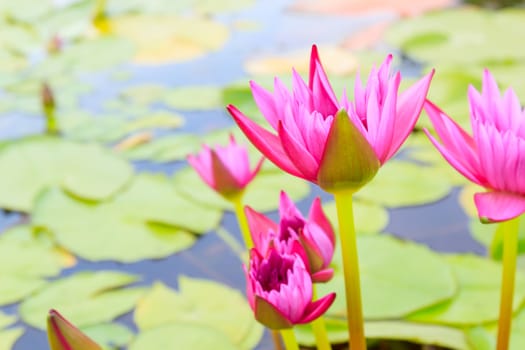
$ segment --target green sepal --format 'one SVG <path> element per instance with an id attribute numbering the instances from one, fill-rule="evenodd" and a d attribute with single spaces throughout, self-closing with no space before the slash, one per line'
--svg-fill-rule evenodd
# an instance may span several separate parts
<path id="1" fill-rule="evenodd" d="M 380 163 L 373 149 L 366 139 L 352 122 L 345 110 L 340 110 L 335 116 L 328 135 L 323 155 L 317 177 L 318 183 L 321 188 L 328 192 L 332 192 L 344 190 L 355 192 L 371 180 L 375 175 L 380 167 Z"/>
<path id="2" fill-rule="evenodd" d="M 262 324 L 270 329 L 274 329 L 275 330 L 292 328 L 293 324 L 278 310 L 271 304 L 264 299 L 258 296 L 255 296 L 255 316 L 256 320 Z"/>

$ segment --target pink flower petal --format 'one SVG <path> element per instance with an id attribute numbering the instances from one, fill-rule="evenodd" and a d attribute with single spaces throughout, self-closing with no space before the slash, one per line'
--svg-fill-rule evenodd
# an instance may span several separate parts
<path id="1" fill-rule="evenodd" d="M 264 215 L 254 210 L 250 206 L 245 206 L 244 210 L 246 215 L 251 236 L 254 243 L 254 248 L 258 250 L 262 255 L 266 255 L 268 251 L 269 245 L 271 239 L 270 234 L 272 232 L 277 235 L 278 229 L 278 225 Z"/>
<path id="2" fill-rule="evenodd" d="M 330 293 L 324 297 L 308 305 L 303 316 L 303 317 L 299 323 L 303 324 L 308 323 L 316 319 L 326 312 L 327 310 L 332 304 L 336 297 L 335 293 Z"/>
<path id="3" fill-rule="evenodd" d="M 321 227 L 323 231 L 331 241 L 334 246 L 335 244 L 335 236 L 332 225 L 326 216 L 322 208 L 321 201 L 317 196 L 314 200 L 310 208 L 309 215 L 309 219 Z"/>
<path id="4" fill-rule="evenodd" d="M 486 192 L 484 193 L 476 193 L 474 196 L 474 200 L 478 211 L 478 215 L 483 222 L 498 222 L 510 220 L 524 213 L 525 213 L 525 196 L 502 192 Z"/>
<path id="5" fill-rule="evenodd" d="M 311 275 L 312 281 L 312 282 L 317 283 L 325 283 L 329 281 L 333 278 L 334 270 L 330 268 L 328 268 L 319 271 Z"/>
<path id="6" fill-rule="evenodd" d="M 247 137 L 258 150 L 271 161 L 283 170 L 295 176 L 302 177 L 302 173 L 297 168 L 290 160 L 284 150 L 278 137 L 255 123 L 245 116 L 233 105 L 229 105 L 227 108 L 237 124 Z"/>

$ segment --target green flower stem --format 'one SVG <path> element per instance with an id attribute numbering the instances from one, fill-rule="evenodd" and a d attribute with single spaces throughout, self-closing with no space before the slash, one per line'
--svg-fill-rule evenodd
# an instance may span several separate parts
<path id="1" fill-rule="evenodd" d="M 345 288 L 350 349 L 355 350 L 366 350 L 366 340 L 364 334 L 364 330 L 362 308 L 360 284 L 359 267 L 356 236 L 354 223 L 352 199 L 353 191 L 349 190 L 334 191 L 333 193 L 336 205 L 339 224 L 339 234 L 342 253 Z"/>
<path id="2" fill-rule="evenodd" d="M 57 120 L 55 114 L 55 110 L 54 106 L 52 107 L 46 107 L 48 106 L 44 107 L 44 114 L 46 118 L 46 132 L 49 134 L 53 135 L 58 133 L 59 131 Z"/>
<path id="3" fill-rule="evenodd" d="M 293 328 L 289 328 L 291 329 L 283 329 L 279 332 L 281 332 L 281 336 L 283 340 L 285 347 L 286 350 L 299 350 L 299 347 L 294 334 Z"/>
<path id="4" fill-rule="evenodd" d="M 518 237 L 519 217 L 501 223 L 501 230 L 503 234 L 503 265 L 502 280 L 498 329 L 497 346 L 497 350 L 507 350 L 509 345 L 509 341 L 511 330 L 514 288 L 517 255 L 518 243 Z"/>
<path id="5" fill-rule="evenodd" d="M 251 249 L 253 247 L 253 243 L 250 232 L 242 201 L 242 194 L 231 198 L 231 202 L 233 203 L 235 213 L 241 233 L 243 237 L 245 245 L 247 250 Z"/>
<path id="6" fill-rule="evenodd" d="M 317 350 L 332 350 L 331 344 L 329 340 L 323 316 L 320 317 L 313 321 L 311 323 L 316 341 Z M 314 283 L 313 288 L 313 300 L 317 299 L 316 287 Z"/>
<path id="7" fill-rule="evenodd" d="M 274 350 L 284 350 L 281 340 L 280 332 L 278 330 L 274 330 L 270 329 L 269 330 L 271 334 L 274 345 Z"/>

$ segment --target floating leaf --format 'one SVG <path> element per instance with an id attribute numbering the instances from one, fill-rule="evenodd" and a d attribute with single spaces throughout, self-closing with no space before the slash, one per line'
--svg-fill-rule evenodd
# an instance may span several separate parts
<path id="1" fill-rule="evenodd" d="M 125 101 L 129 101 L 143 105 L 148 105 L 155 102 L 158 102 L 164 94 L 168 91 L 166 87 L 162 85 L 152 84 L 143 84 L 131 86 L 122 91 L 120 97 Z"/>
<path id="2" fill-rule="evenodd" d="M 121 324 L 117 323 L 102 323 L 86 327 L 83 327 L 81 330 L 98 344 L 108 346 L 113 346 L 124 347 L 131 342 L 134 337 L 134 333 L 127 327 Z"/>
<path id="3" fill-rule="evenodd" d="M 209 327 L 218 330 L 227 336 L 230 341 L 241 349 L 251 349 L 255 347 L 262 337 L 263 329 L 255 320 L 252 311 L 241 293 L 226 286 L 211 281 L 192 279 L 182 276 L 179 280 L 179 292 L 170 289 L 160 283 L 155 284 L 149 293 L 140 300 L 135 311 L 134 319 L 140 329 L 145 330 L 152 329 L 173 323 L 190 324 Z M 207 297 L 213 294 L 213 298 Z"/>
<path id="4" fill-rule="evenodd" d="M 389 217 L 388 211 L 383 207 L 379 205 L 356 200 L 353 203 L 354 215 L 356 219 L 355 222 L 357 233 L 374 234 L 382 232 L 386 227 L 388 223 Z M 334 200 L 323 204 L 323 208 L 334 228 L 338 227 L 337 211 Z"/>
<path id="5" fill-rule="evenodd" d="M 49 309 L 54 308 L 68 316 L 68 320 L 80 328 L 110 321 L 114 318 L 127 312 L 133 307 L 138 299 L 144 292 L 144 288 L 121 288 L 137 280 L 136 276 L 125 273 L 113 271 L 96 271 L 92 272 L 82 272 L 50 282 L 49 285 L 21 303 L 18 311 L 23 321 L 36 328 L 45 329 L 46 325 L 45 316 Z"/>
<path id="6" fill-rule="evenodd" d="M 11 350 L 14 345 L 18 339 L 24 333 L 24 329 L 20 327 L 4 330 L 0 330 L 0 350 Z"/>
<path id="7" fill-rule="evenodd" d="M 454 271 L 459 284 L 458 294 L 452 300 L 419 311 L 410 316 L 410 320 L 422 322 L 428 322 L 458 326 L 469 326 L 476 325 L 497 320 L 498 316 L 501 279 L 501 265 L 492 261 L 471 255 L 452 255 L 447 260 Z M 525 297 L 525 278 L 517 273 L 514 303 L 514 310 L 518 309 Z"/>
<path id="8" fill-rule="evenodd" d="M 171 107 L 180 110 L 204 110 L 224 108 L 222 98 L 222 91 L 220 88 L 212 86 L 187 86 L 174 89 L 168 92 L 162 97 L 162 101 Z"/>
<path id="9" fill-rule="evenodd" d="M 443 177 L 441 173 L 437 172 L 432 168 L 401 161 L 390 161 L 383 166 L 373 180 L 355 194 L 356 198 L 391 207 L 413 206 L 431 203 L 441 199 L 448 195 L 452 187 L 450 181 Z"/>
<path id="10" fill-rule="evenodd" d="M 439 325 L 421 324 L 403 321 L 369 321 L 365 323 L 365 332 L 368 339 L 398 340 L 409 341 L 415 343 L 430 345 L 435 345 L 458 350 L 471 350 L 463 331 L 454 328 Z M 325 321 L 329 338 L 332 343 L 344 343 L 348 341 L 348 333 L 346 321 L 327 318 Z M 309 326 L 294 327 L 299 343 L 310 346 L 315 346 L 315 337 Z"/>
<path id="11" fill-rule="evenodd" d="M 445 301 L 455 295 L 456 285 L 453 274 L 447 264 L 441 257 L 424 246 L 398 240 L 388 235 L 375 235 L 373 236 L 360 236 L 358 240 L 364 316 L 367 320 L 403 317 L 415 311 Z M 337 269 L 332 282 L 318 285 L 319 295 L 323 295 L 331 291 L 336 291 L 338 295 L 344 295 L 344 281 L 340 262 L 336 262 Z M 337 298 L 326 315 L 341 317 L 346 315 L 345 298 Z M 385 291 L 389 291 L 386 299 Z"/>
<path id="12" fill-rule="evenodd" d="M 51 231 L 60 245 L 86 259 L 94 261 L 111 260 L 130 262 L 151 258 L 160 258 L 190 247 L 195 241 L 195 236 L 187 231 L 198 233 L 207 232 L 218 226 L 222 212 L 201 206 L 179 195 L 169 181 L 162 175 L 148 175 L 144 174 L 136 177 L 130 186 L 112 201 L 98 203 L 88 203 L 75 199 L 56 189 L 45 192 L 37 203 L 33 219 L 33 224 Z"/>
<path id="13" fill-rule="evenodd" d="M 198 152 L 201 146 L 201 141 L 197 136 L 190 134 L 174 134 L 156 138 L 151 141 L 126 150 L 123 155 L 132 160 L 147 160 L 157 162 L 169 162 L 186 159 L 187 155 Z"/>
<path id="14" fill-rule="evenodd" d="M 113 195 L 123 187 L 130 179 L 132 175 L 132 169 L 129 164 L 98 145 L 90 144 L 79 144 L 51 137 L 36 137 L 13 142 L 0 149 L 0 166 L 3 170 L 0 185 L 0 206 L 8 209 L 24 211 L 30 211 L 34 200 L 38 193 L 48 186 L 60 186 L 80 197 L 92 200 L 98 200 L 107 198 Z"/>
<path id="15" fill-rule="evenodd" d="M 164 326 L 146 330 L 138 334 L 134 341 L 130 345 L 129 350 L 173 349 L 181 349 L 204 350 L 214 349 L 221 350 L 238 350 L 239 348 L 231 342 L 225 334 L 213 328 L 196 324 L 172 323 Z"/>
<path id="16" fill-rule="evenodd" d="M 116 35 L 128 37 L 137 45 L 138 49 L 135 59 L 138 63 L 151 64 L 156 64 L 168 62 L 183 61 L 194 59 L 207 53 L 222 48 L 229 35 L 227 27 L 218 22 L 198 17 L 183 17 L 172 15 L 126 15 L 113 18 L 107 23 L 108 31 Z"/>

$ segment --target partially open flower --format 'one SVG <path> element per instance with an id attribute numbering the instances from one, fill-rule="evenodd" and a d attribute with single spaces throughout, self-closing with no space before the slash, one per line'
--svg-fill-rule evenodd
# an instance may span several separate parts
<path id="1" fill-rule="evenodd" d="M 55 310 L 50 310 L 47 319 L 47 329 L 48 339 L 51 350 L 102 350 L 102 348 L 78 329 Z"/>
<path id="2" fill-rule="evenodd" d="M 331 279 L 334 271 L 329 267 L 333 257 L 335 246 L 335 237 L 333 229 L 322 209 L 320 199 L 316 198 L 310 208 L 309 216 L 306 220 L 293 202 L 283 190 L 280 196 L 280 204 L 279 208 L 280 218 L 279 226 L 262 214 L 255 211 L 249 207 L 245 209 L 254 246 L 261 254 L 266 255 L 271 247 L 276 245 L 275 241 L 282 242 L 279 246 L 284 247 L 293 247 L 290 241 L 298 240 L 304 251 L 305 263 L 310 272 L 313 282 L 325 282 Z"/>
<path id="3" fill-rule="evenodd" d="M 469 180 L 487 189 L 485 193 L 477 193 L 474 197 L 479 216 L 482 221 L 494 222 L 505 221 L 516 217 L 525 212 L 525 113 L 522 109 L 518 98 L 513 90 L 509 88 L 501 97 L 497 84 L 489 71 L 485 69 L 481 94 L 473 87 L 469 87 L 470 114 L 472 129 L 472 136 L 468 134 L 439 108 L 430 102 L 425 103 L 425 108 L 433 124 L 439 140 L 432 136 L 429 131 L 425 131 L 435 146 L 449 163 L 459 172 Z"/>
<path id="4" fill-rule="evenodd" d="M 250 163 L 247 149 L 236 143 L 232 134 L 229 144 L 226 147 L 218 146 L 214 149 L 210 149 L 206 144 L 198 155 L 188 155 L 188 163 L 194 168 L 205 183 L 228 200 L 242 193 L 245 188 L 254 178 L 260 169 L 264 158 L 261 158 L 253 170 L 250 170 Z"/>
<path id="5" fill-rule="evenodd" d="M 280 253 L 275 248 L 271 248 L 266 256 L 262 256 L 255 248 L 250 251 L 250 265 L 247 273 L 247 292 L 248 300 L 257 320 L 264 325 L 271 329 L 281 329 L 290 328 L 297 324 L 309 323 L 323 314 L 331 305 L 336 297 L 334 292 L 316 301 L 312 301 L 312 281 L 302 258 L 297 254 Z"/>
<path id="6" fill-rule="evenodd" d="M 356 191 L 372 179 L 380 166 L 393 156 L 410 133 L 414 126 L 423 106 L 433 73 L 429 73 L 425 77 L 402 93 L 398 93 L 401 77 L 399 73 L 390 75 L 392 56 L 388 56 L 384 63 L 378 69 L 371 72 L 366 87 L 362 88 L 358 77 L 355 87 L 355 103 L 353 104 L 344 96 L 338 101 L 321 63 L 315 44 L 311 51 L 309 79 L 308 84 L 293 70 L 292 87 L 291 91 L 276 77 L 273 94 L 251 81 L 251 87 L 255 102 L 273 130 L 267 130 L 252 121 L 234 106 L 228 106 L 228 110 L 247 137 L 264 155 L 284 171 L 317 184 L 325 190 L 330 192 L 344 190 Z"/>

